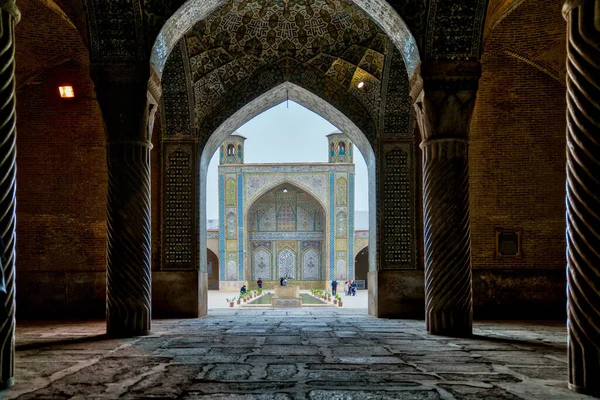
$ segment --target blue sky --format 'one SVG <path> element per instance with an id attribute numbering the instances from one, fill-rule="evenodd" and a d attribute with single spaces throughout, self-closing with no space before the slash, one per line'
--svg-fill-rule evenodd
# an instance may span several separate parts
<path id="1" fill-rule="evenodd" d="M 246 137 L 245 148 L 245 163 L 277 163 L 300 162 L 328 162 L 326 135 L 338 130 L 336 127 L 323 118 L 293 101 L 284 102 L 257 116 L 239 128 L 237 132 Z M 356 146 L 354 159 L 356 173 L 355 210 L 367 212 L 368 208 L 368 179 L 366 163 Z M 207 219 L 218 219 L 218 156 L 216 152 L 209 164 L 207 186 Z"/>

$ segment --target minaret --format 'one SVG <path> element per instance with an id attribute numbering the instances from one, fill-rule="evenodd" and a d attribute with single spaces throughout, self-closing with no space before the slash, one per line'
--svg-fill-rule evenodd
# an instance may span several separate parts
<path id="1" fill-rule="evenodd" d="M 234 132 L 224 140 L 220 148 L 219 183 L 219 246 L 220 254 L 219 287 L 223 290 L 238 290 L 245 283 L 244 252 L 243 205 L 243 196 L 241 195 L 243 186 L 243 172 L 239 171 L 240 164 L 244 163 L 244 143 L 246 138 Z"/>
<path id="2" fill-rule="evenodd" d="M 220 149 L 220 165 L 231 164 L 243 164 L 244 160 L 244 142 L 247 139 L 236 132 L 226 138 L 223 142 Z"/>
<path id="3" fill-rule="evenodd" d="M 354 196 L 355 174 L 353 159 L 353 144 L 346 135 L 339 131 L 328 135 L 328 159 L 331 164 L 344 164 L 331 169 L 329 181 L 330 198 L 329 209 L 330 218 L 329 223 L 331 227 L 329 241 L 330 245 L 329 252 L 329 280 L 334 278 L 340 281 L 348 279 L 354 279 L 355 275 L 354 270 Z"/>
<path id="4" fill-rule="evenodd" d="M 329 163 L 353 163 L 353 144 L 346 135 L 338 131 L 326 136 L 328 139 L 328 145 Z"/>

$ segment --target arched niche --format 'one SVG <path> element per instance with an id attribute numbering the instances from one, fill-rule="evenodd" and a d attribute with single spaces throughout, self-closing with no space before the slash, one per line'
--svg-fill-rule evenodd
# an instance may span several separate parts
<path id="1" fill-rule="evenodd" d="M 288 180 L 265 186 L 248 206 L 245 214 L 246 240 L 250 255 L 248 259 L 248 281 L 255 281 L 260 277 L 264 282 L 277 281 L 284 276 L 293 278 L 301 288 L 311 288 L 310 284 L 319 281 L 323 282 L 329 278 L 327 269 L 328 261 L 328 212 L 325 205 L 312 193 L 310 188 L 301 188 Z M 284 261 L 289 263 L 293 261 L 293 265 L 281 265 Z"/>
<path id="2" fill-rule="evenodd" d="M 368 288 L 368 274 L 369 270 L 368 261 L 368 246 L 358 250 L 354 256 L 355 268 L 355 280 L 364 280 L 366 285 L 365 288 L 369 289 Z"/>
<path id="3" fill-rule="evenodd" d="M 208 286 L 208 290 L 219 290 L 219 268 L 220 270 L 219 258 L 217 254 L 209 248 L 207 251 L 207 264 Z"/>

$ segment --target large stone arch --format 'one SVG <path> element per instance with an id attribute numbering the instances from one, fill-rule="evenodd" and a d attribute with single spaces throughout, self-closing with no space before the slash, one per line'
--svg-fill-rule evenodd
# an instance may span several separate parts
<path id="1" fill-rule="evenodd" d="M 403 272 L 398 269 L 416 269 L 418 262 L 414 259 L 415 233 L 415 188 L 414 143 L 410 124 L 386 137 L 375 136 L 370 142 L 360 128 L 345 113 L 314 93 L 294 83 L 287 81 L 265 92 L 237 108 L 224 109 L 225 118 L 206 140 L 198 138 L 177 140 L 170 139 L 163 142 L 163 179 L 168 179 L 171 163 L 172 149 L 179 149 L 175 158 L 180 163 L 181 156 L 185 154 L 187 165 L 194 166 L 194 170 L 186 169 L 192 175 L 188 181 L 196 197 L 185 206 L 193 210 L 169 207 L 170 197 L 168 192 L 162 197 L 165 201 L 163 208 L 166 212 L 165 221 L 169 221 L 169 211 L 198 214 L 195 232 L 188 240 L 192 240 L 197 251 L 196 257 L 200 260 L 206 259 L 206 235 L 202 234 L 206 229 L 206 173 L 209 161 L 224 139 L 236 129 L 257 115 L 289 98 L 327 119 L 348 135 L 364 156 L 369 172 L 370 213 L 369 264 L 375 280 L 369 287 L 376 288 L 381 277 L 389 275 L 391 280 Z M 377 229 L 378 221 L 385 221 L 387 216 L 400 213 L 407 216 L 405 231 Z M 203 263 L 192 262 L 186 268 L 192 273 L 199 270 L 199 282 L 190 281 L 199 288 L 200 315 L 206 314 L 203 286 Z M 371 314 L 381 316 L 377 290 L 371 294 Z M 395 188 L 400 184 L 410 188 L 403 198 L 393 202 Z M 402 260 L 400 253 L 413 254 Z M 377 252 L 377 242 L 383 246 L 382 250 Z M 162 270 L 169 269 L 169 265 L 163 265 Z M 170 251 L 166 246 L 162 251 Z M 171 242 L 165 238 L 164 243 Z M 403 181 L 397 181 L 399 176 Z"/>
<path id="2" fill-rule="evenodd" d="M 365 158 L 369 171 L 369 192 L 372 199 L 378 198 L 379 208 L 374 200 L 369 203 L 371 231 L 369 261 L 374 274 L 378 268 L 383 271 L 376 279 L 389 275 L 390 280 L 397 279 L 402 270 L 419 268 L 416 258 L 416 176 L 417 172 L 413 131 L 414 122 L 409 79 L 403 51 L 390 44 L 385 51 L 385 60 L 377 86 L 380 99 L 375 106 L 367 107 L 363 94 L 356 92 L 356 82 L 349 86 L 343 83 L 333 90 L 324 90 L 322 83 L 314 82 L 328 78 L 323 71 L 311 70 L 311 65 L 296 63 L 289 57 L 255 71 L 252 76 L 239 82 L 220 97 L 219 104 L 211 104 L 199 114 L 191 76 L 186 44 L 182 40 L 168 59 L 163 80 L 163 130 L 163 134 L 173 133 L 163 137 L 163 179 L 169 179 L 171 147 L 183 146 L 189 149 L 188 165 L 194 166 L 197 175 L 188 180 L 193 193 L 205 193 L 206 177 L 201 171 L 206 169 L 212 155 L 224 138 L 240 126 L 255 116 L 287 99 L 293 100 L 325 118 L 350 137 Z M 181 237 L 179 241 L 193 241 L 195 259 L 203 260 L 205 220 L 205 196 L 201 195 L 179 209 L 173 209 L 174 213 L 198 216 L 199 223 L 190 238 Z M 165 215 L 163 226 L 163 242 L 179 245 L 178 241 L 169 240 L 168 224 L 170 209 L 169 204 L 171 193 L 163 195 Z M 394 224 L 393 215 L 401 215 L 403 228 L 399 230 L 387 225 Z M 192 260 L 186 268 L 192 270 L 203 265 Z M 174 124 L 170 123 L 169 110 L 176 110 Z M 401 198 L 395 192 L 401 187 L 408 188 Z M 371 312 L 376 315 L 380 314 L 374 300 Z M 316 79 L 303 79 L 304 74 L 313 75 Z M 382 243 L 381 251 L 377 252 L 375 243 Z M 378 296 L 377 292 L 373 292 L 372 299 Z M 162 252 L 170 251 L 166 245 Z M 168 269 L 170 265 L 163 265 L 162 269 Z"/>
<path id="3" fill-rule="evenodd" d="M 189 31 L 195 23 L 203 20 L 220 7 L 225 4 L 227 0 L 189 0 L 173 13 L 160 30 L 153 45 L 150 60 L 151 66 L 158 76 L 162 77 L 165 65 L 170 53 L 185 33 Z M 405 22 L 394 8 L 386 0 L 351 0 L 361 9 L 376 23 L 381 27 L 401 53 L 405 63 L 407 75 L 412 78 L 418 71 L 418 67 L 421 61 L 416 41 Z"/>

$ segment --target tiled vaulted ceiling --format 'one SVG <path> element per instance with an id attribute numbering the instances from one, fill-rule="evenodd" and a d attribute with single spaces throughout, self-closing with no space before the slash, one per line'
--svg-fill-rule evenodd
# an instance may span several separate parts
<path id="1" fill-rule="evenodd" d="M 380 73 L 384 37 L 374 23 L 359 9 L 351 3 L 343 0 L 326 1 L 320 0 L 261 0 L 237 1 L 231 0 L 207 19 L 198 23 L 186 36 L 194 81 L 198 80 L 214 69 L 238 59 L 245 62 L 246 69 L 258 68 L 284 56 L 292 57 L 301 62 L 308 62 L 323 52 L 337 58 L 346 52 L 350 62 L 361 65 L 376 74 Z M 356 46 L 348 52 L 349 43 L 363 43 L 364 47 Z"/>
<path id="2" fill-rule="evenodd" d="M 344 0 L 230 0 L 206 19 L 197 23 L 186 35 L 184 39 L 189 59 L 190 77 L 193 87 L 197 122 L 217 106 L 228 92 L 266 67 L 276 65 L 283 73 L 297 71 L 299 66 L 316 74 L 319 79 L 331 81 L 331 90 L 343 90 L 353 93 L 376 119 L 385 56 L 389 43 L 388 38 L 366 14 L 350 1 Z M 365 81 L 368 86 L 367 90 L 357 91 L 356 86 L 359 81 Z"/>

